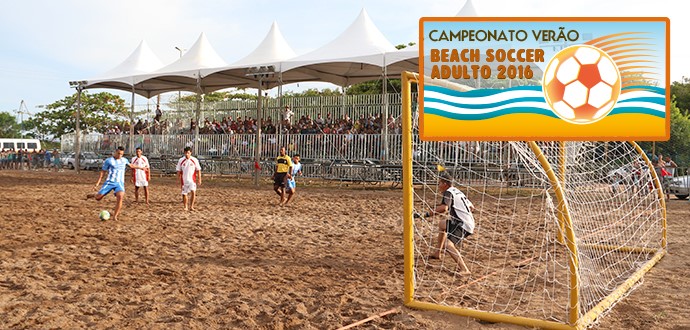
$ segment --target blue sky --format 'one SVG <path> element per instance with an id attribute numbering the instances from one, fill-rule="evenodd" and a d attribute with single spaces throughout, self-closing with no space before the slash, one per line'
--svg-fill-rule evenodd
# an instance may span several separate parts
<path id="1" fill-rule="evenodd" d="M 106 1 L 72 0 L 56 1 L 23 0 L 4 3 L 0 16 L 0 112 L 14 112 L 23 99 L 31 113 L 39 111 L 38 106 L 51 103 L 73 93 L 67 82 L 97 76 L 120 64 L 143 39 L 166 65 L 180 57 L 175 47 L 189 48 L 203 31 L 223 59 L 230 64 L 252 51 L 264 37 L 273 21 L 277 21 L 285 38 L 298 55 L 320 47 L 336 37 L 349 26 L 363 8 L 393 45 L 417 40 L 418 19 L 423 16 L 454 16 L 467 0 L 431 0 L 423 1 L 401 0 L 337 0 L 333 1 L 313 0 L 274 1 L 260 0 L 217 0 L 195 1 L 188 0 Z M 633 0 L 584 0 L 576 1 L 554 0 L 472 0 L 479 16 L 662 16 L 671 18 L 671 80 L 677 80 L 690 75 L 690 46 L 688 42 L 690 23 L 685 12 L 679 8 L 680 1 L 662 0 L 649 1 Z M 301 83 L 299 87 L 292 85 L 284 88 L 299 90 L 310 87 L 329 87 L 323 84 Z M 145 105 L 148 100 L 137 96 L 136 105 Z M 112 91 L 130 101 L 130 94 Z M 163 94 L 162 101 L 167 101 L 169 94 Z"/>

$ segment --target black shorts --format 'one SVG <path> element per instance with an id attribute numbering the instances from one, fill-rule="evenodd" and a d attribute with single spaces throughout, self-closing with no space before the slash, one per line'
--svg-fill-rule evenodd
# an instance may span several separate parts
<path id="1" fill-rule="evenodd" d="M 287 172 L 283 173 L 277 173 L 275 174 L 274 183 L 275 186 L 285 187 L 286 182 L 285 177 L 286 179 Z"/>
<path id="2" fill-rule="evenodd" d="M 461 241 L 465 238 L 472 234 L 466 231 L 462 226 L 464 224 L 463 221 L 455 219 L 450 219 L 446 221 L 446 231 L 448 239 L 455 244 Z"/>

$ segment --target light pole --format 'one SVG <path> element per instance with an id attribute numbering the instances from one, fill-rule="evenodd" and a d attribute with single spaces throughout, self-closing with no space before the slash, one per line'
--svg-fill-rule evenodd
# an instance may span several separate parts
<path id="1" fill-rule="evenodd" d="M 247 68 L 246 76 L 254 77 L 258 79 L 258 90 L 256 123 L 257 129 L 256 133 L 255 152 L 255 158 L 254 156 L 255 163 L 254 182 L 255 186 L 259 186 L 260 169 L 261 149 L 261 126 L 262 104 L 263 97 L 262 92 L 263 84 L 262 86 L 263 79 L 275 74 L 275 66 L 261 66 L 259 67 Z"/>
<path id="2" fill-rule="evenodd" d="M 77 92 L 77 96 L 75 122 L 75 168 L 78 174 L 80 170 L 80 139 L 81 135 L 80 128 L 80 118 L 81 96 L 82 92 L 85 86 L 89 82 L 85 81 L 71 81 L 69 83 L 71 88 L 76 88 Z"/>
<path id="3" fill-rule="evenodd" d="M 18 114 L 20 122 L 20 137 L 24 139 L 24 135 L 23 116 L 24 114 L 28 114 L 30 115 L 27 108 L 24 100 L 21 100 L 20 105 L 18 110 L 14 110 L 14 112 Z"/>
<path id="4" fill-rule="evenodd" d="M 178 117 L 181 110 L 181 91 L 178 91 Z M 175 46 L 175 49 L 179 51 L 179 58 L 182 58 L 183 54 L 183 51 L 186 50 L 177 46 Z"/>

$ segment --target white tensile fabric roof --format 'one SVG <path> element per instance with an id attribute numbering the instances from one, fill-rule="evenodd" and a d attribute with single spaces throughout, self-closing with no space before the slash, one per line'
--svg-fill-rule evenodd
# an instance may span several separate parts
<path id="1" fill-rule="evenodd" d="M 363 8 L 359 15 L 347 29 L 331 42 L 313 51 L 282 63 L 283 79 L 290 79 L 291 75 L 304 74 L 312 75 L 322 81 L 330 82 L 341 86 L 345 86 L 364 81 L 375 79 L 382 77 L 385 64 L 385 53 L 397 51 L 395 47 L 389 42 L 372 21 L 366 11 Z"/>
<path id="2" fill-rule="evenodd" d="M 233 87 L 258 87 L 258 82 L 257 78 L 246 75 L 248 68 L 264 66 L 273 66 L 277 72 L 280 72 L 282 63 L 286 60 L 296 56 L 295 52 L 285 39 L 280 31 L 277 23 L 273 22 L 269 31 L 265 37 L 253 51 L 243 58 L 225 67 L 210 68 L 201 70 L 202 80 L 202 85 L 211 87 L 218 86 L 222 86 L 222 88 Z M 276 73 L 270 77 L 265 77 L 264 86 L 271 87 L 281 84 L 281 80 L 279 80 L 279 74 Z M 298 81 L 308 81 L 316 78 L 307 75 L 300 77 Z"/>
<path id="3" fill-rule="evenodd" d="M 467 0 L 465 4 L 461 9 L 455 16 L 458 17 L 476 17 L 477 13 L 472 2 L 472 0 Z"/>
<path id="4" fill-rule="evenodd" d="M 105 88 L 122 90 L 127 91 L 132 91 L 132 86 L 135 82 L 134 80 L 137 75 L 150 73 L 165 66 L 149 47 L 146 41 L 142 40 L 137 47 L 124 61 L 114 68 L 97 77 L 92 78 L 87 80 L 86 88 Z"/>
<path id="5" fill-rule="evenodd" d="M 87 88 L 110 88 L 131 91 L 133 85 L 136 93 L 148 98 L 166 92 L 181 90 L 200 93 L 206 93 L 230 87 L 258 87 L 257 77 L 247 76 L 247 69 L 262 66 L 274 66 L 276 73 L 263 79 L 264 87 L 270 88 L 278 85 L 306 81 L 320 81 L 345 86 L 365 81 L 381 79 L 385 73 L 388 77 L 398 76 L 403 70 L 416 71 L 419 63 L 419 50 L 417 45 L 398 50 L 391 44 L 371 20 L 365 9 L 359 15 L 347 29 L 329 43 L 311 52 L 297 56 L 283 37 L 275 22 L 262 42 L 250 53 L 230 66 L 220 57 L 202 33 L 190 50 L 178 60 L 164 67 L 144 42 L 120 65 L 97 78 L 88 80 Z M 457 16 L 477 16 L 471 0 L 467 0 L 462 9 L 458 12 Z"/>
<path id="6" fill-rule="evenodd" d="M 386 53 L 386 58 L 388 66 L 388 73 L 400 73 L 405 70 L 410 71 L 417 71 L 419 66 L 419 44 L 414 44 L 416 45 L 392 52 Z M 458 17 L 476 17 L 477 13 L 471 0 L 467 0 L 463 6 L 455 16 Z"/>
<path id="7" fill-rule="evenodd" d="M 166 66 L 148 74 L 135 76 L 135 87 L 138 93 L 140 90 L 148 92 L 149 97 L 165 92 L 183 90 L 193 92 L 199 92 L 206 93 L 227 87 L 221 87 L 214 89 L 204 89 L 203 86 L 200 92 L 197 87 L 197 79 L 200 78 L 200 72 L 202 69 L 226 66 L 227 64 L 218 54 L 207 39 L 203 32 L 197 40 L 187 52 L 178 60 Z"/>

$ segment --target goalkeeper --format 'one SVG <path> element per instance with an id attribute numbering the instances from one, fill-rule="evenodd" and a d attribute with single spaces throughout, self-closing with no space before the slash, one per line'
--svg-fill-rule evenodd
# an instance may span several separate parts
<path id="1" fill-rule="evenodd" d="M 445 220 L 439 220 L 438 225 L 439 232 L 437 242 L 437 246 L 429 257 L 438 259 L 442 251 L 446 250 L 457 263 L 461 275 L 469 275 L 470 272 L 463 259 L 459 251 L 455 245 L 473 233 L 475 222 L 472 213 L 474 206 L 465 195 L 462 191 L 452 186 L 452 178 L 447 173 L 443 173 L 439 176 L 438 189 L 443 195 L 441 202 L 433 211 L 427 213 L 423 216 L 427 217 L 448 212 L 449 217 Z M 453 244 L 446 244 L 449 239 Z"/>

